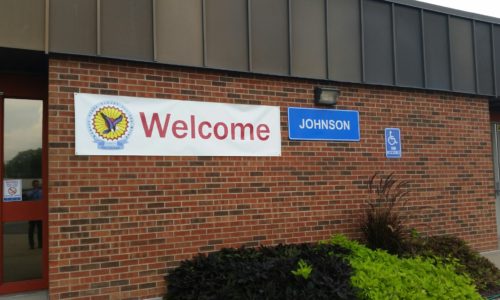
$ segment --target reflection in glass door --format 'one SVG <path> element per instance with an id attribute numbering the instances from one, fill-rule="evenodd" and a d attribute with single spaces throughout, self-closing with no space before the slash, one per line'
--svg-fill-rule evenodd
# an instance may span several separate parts
<path id="1" fill-rule="evenodd" d="M 2 104 L 2 135 L 2 148 L 3 164 L 1 170 L 3 180 L 2 189 L 0 237 L 2 245 L 0 259 L 0 294 L 42 288 L 46 287 L 47 277 L 46 248 L 47 208 L 46 193 L 44 187 L 44 143 L 44 102 L 39 100 L 13 99 L 5 98 Z"/>
<path id="2" fill-rule="evenodd" d="M 4 271 L 3 282 L 13 282 L 34 279 L 42 279 L 42 248 L 28 248 L 28 240 L 30 237 L 30 228 L 32 223 L 42 224 L 42 221 L 36 221 L 7 222 L 3 224 L 3 251 L 3 258 L 4 264 L 3 269 Z"/>

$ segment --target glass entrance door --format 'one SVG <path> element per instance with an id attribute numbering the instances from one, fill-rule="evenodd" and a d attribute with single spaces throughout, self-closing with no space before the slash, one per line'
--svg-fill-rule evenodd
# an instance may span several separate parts
<path id="1" fill-rule="evenodd" d="M 2 197 L 0 209 L 0 294 L 47 288 L 47 199 L 45 171 L 47 167 L 44 157 L 44 100 L 1 98 L 0 114 L 2 119 L 1 125 L 1 157 L 3 162 L 0 172 L 2 179 L 1 189 Z"/>
<path id="2" fill-rule="evenodd" d="M 500 240 L 500 123 L 492 123 L 492 143 L 494 163 L 495 186 L 496 202 L 496 213 L 497 233 L 499 236 L 499 242 Z"/>

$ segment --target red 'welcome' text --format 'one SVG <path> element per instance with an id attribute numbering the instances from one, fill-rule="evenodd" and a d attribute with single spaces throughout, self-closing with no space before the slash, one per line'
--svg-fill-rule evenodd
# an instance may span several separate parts
<path id="1" fill-rule="evenodd" d="M 150 138 L 156 129 L 160 138 L 166 138 L 169 132 L 174 137 L 180 139 L 189 138 L 194 139 L 198 138 L 205 139 L 209 139 L 213 137 L 219 140 L 256 140 L 265 141 L 269 139 L 270 135 L 270 129 L 267 124 L 237 123 L 232 122 L 228 123 L 222 121 L 216 122 L 204 121 L 198 122 L 195 115 L 190 116 L 189 121 L 181 120 L 177 120 L 173 121 L 170 113 L 166 114 L 162 121 L 158 113 L 154 113 L 148 120 L 144 112 L 140 112 L 140 116 L 142 124 L 146 137 Z"/>

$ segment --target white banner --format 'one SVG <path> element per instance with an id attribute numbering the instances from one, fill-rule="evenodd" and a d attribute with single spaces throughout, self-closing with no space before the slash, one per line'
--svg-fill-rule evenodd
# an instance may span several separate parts
<path id="1" fill-rule="evenodd" d="M 111 155 L 176 156 L 281 156 L 280 112 L 279 107 L 229 104 L 130 97 L 87 94 L 75 93 L 75 129 L 76 155 Z"/>

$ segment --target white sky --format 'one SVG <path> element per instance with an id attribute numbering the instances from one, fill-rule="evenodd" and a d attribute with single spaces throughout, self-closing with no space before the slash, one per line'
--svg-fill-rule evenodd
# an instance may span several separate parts
<path id="1" fill-rule="evenodd" d="M 500 0 L 417 0 L 419 1 L 452 8 L 456 9 L 470 12 L 500 18 Z"/>

